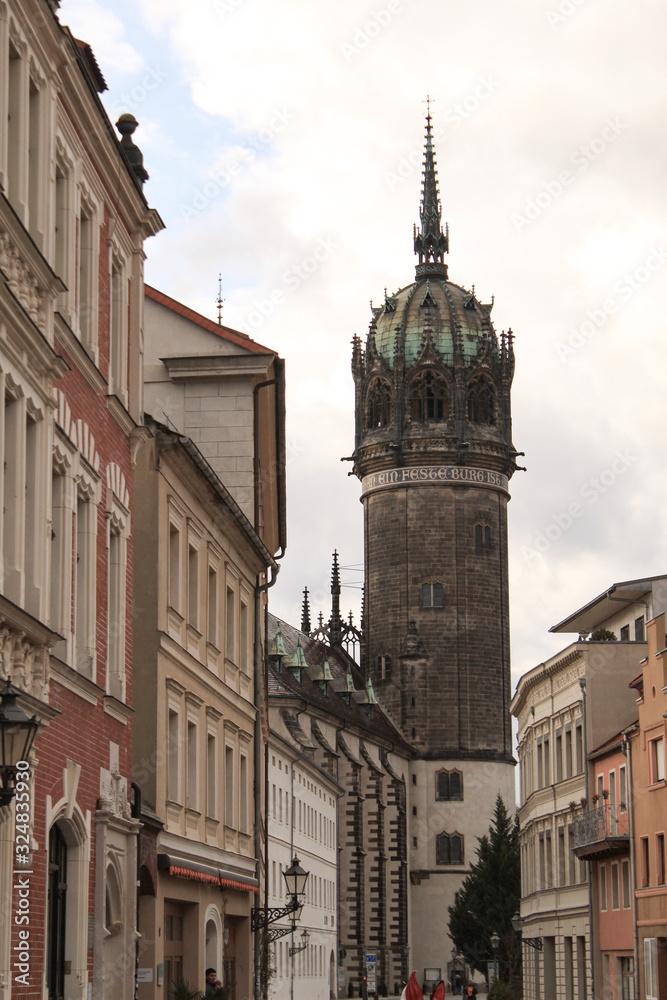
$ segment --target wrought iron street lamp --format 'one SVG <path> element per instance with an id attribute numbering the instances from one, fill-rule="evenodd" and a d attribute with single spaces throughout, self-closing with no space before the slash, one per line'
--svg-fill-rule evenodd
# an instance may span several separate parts
<path id="1" fill-rule="evenodd" d="M 251 928 L 253 932 L 259 928 L 267 928 L 271 924 L 288 916 L 291 920 L 291 924 L 287 927 L 276 927 L 268 929 L 268 940 L 273 941 L 284 935 L 293 931 L 296 923 L 300 918 L 304 903 L 305 890 L 309 874 L 301 866 L 298 858 L 295 854 L 292 865 L 283 872 L 289 901 L 285 907 L 275 907 L 253 908 L 251 912 Z"/>
<path id="2" fill-rule="evenodd" d="M 500 945 L 500 938 L 496 931 L 490 937 L 490 943 L 493 951 L 494 959 L 494 980 L 499 978 L 498 971 L 498 949 Z"/>
<path id="3" fill-rule="evenodd" d="M 511 922 L 514 930 L 522 939 L 523 943 L 536 950 L 541 951 L 543 950 L 543 940 L 541 937 L 535 938 L 527 938 L 522 936 L 522 928 L 524 922 L 519 913 L 518 910 L 514 915 Z"/>
<path id="4" fill-rule="evenodd" d="M 289 955 L 290 957 L 294 955 L 307 949 L 308 947 L 310 935 L 307 929 L 304 929 L 301 934 L 301 938 L 302 942 L 301 946 L 293 946 L 289 948 Z"/>
<path id="5" fill-rule="evenodd" d="M 0 775 L 2 783 L 0 789 L 0 806 L 9 805 L 15 794 L 14 786 L 19 762 L 28 761 L 31 750 L 40 725 L 37 716 L 29 717 L 17 703 L 17 698 L 20 693 L 8 680 L 0 695 Z"/>

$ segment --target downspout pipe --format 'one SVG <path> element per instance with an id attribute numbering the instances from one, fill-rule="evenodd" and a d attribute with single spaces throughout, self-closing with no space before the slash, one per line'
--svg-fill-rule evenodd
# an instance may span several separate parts
<path id="1" fill-rule="evenodd" d="M 270 386 L 275 386 L 275 417 L 278 518 L 280 552 L 274 558 L 276 562 L 284 557 L 286 545 L 284 412 L 284 363 L 275 355 L 274 368 L 277 372 L 276 377 L 257 383 L 253 386 L 253 470 L 254 529 L 260 535 L 259 513 L 260 508 L 259 421 L 259 391 Z M 280 567 L 273 563 L 269 580 L 261 584 L 260 575 L 256 578 L 254 598 L 254 685 L 253 689 L 256 712 L 254 732 L 254 813 L 255 817 L 254 846 L 256 861 L 256 875 L 259 885 L 261 872 L 262 762 L 262 682 L 264 675 L 262 657 L 261 604 L 262 594 L 275 585 Z M 262 932 L 258 926 L 254 935 L 254 1000 L 261 1000 L 261 966 Z M 268 853 L 265 859 L 266 868 L 265 875 L 264 910 L 268 908 Z M 265 843 L 268 852 L 268 811 L 265 807 Z"/>
<path id="2" fill-rule="evenodd" d="M 627 761 L 627 797 L 630 849 L 631 891 L 632 920 L 633 928 L 634 972 L 635 996 L 639 997 L 639 957 L 638 934 L 636 915 L 636 900 L 635 896 L 636 878 L 636 860 L 634 844 L 634 820 L 633 797 L 632 762 L 629 734 L 636 731 L 636 727 L 632 726 L 623 731 L 622 751 Z"/>
<path id="3" fill-rule="evenodd" d="M 136 843 L 136 907 L 135 930 L 137 934 L 135 946 L 134 1000 L 138 999 L 138 980 L 140 934 L 140 836 L 137 832 Z M 141 821 L 142 799 L 142 793 L 138 782 L 132 781 L 131 785 L 134 795 L 131 806 L 131 814 L 132 818 Z"/>
<path id="4" fill-rule="evenodd" d="M 587 861 L 588 885 L 589 940 L 590 957 L 591 996 L 595 998 L 595 964 L 593 952 L 594 938 L 593 914 L 592 879 L 592 861 Z M 589 801 L 589 772 L 588 749 L 587 717 L 586 680 L 583 676 L 579 681 L 582 697 L 583 735 L 583 753 L 585 764 L 585 793 L 587 804 Z"/>

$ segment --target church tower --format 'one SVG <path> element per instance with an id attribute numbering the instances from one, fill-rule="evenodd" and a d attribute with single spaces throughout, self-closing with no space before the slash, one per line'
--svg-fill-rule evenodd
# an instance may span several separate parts
<path id="1" fill-rule="evenodd" d="M 379 702 L 416 752 L 408 781 L 412 901 L 411 968 L 440 967 L 444 977 L 451 969 L 447 908 L 475 856 L 477 838 L 487 831 L 498 791 L 511 809 L 515 800 L 511 734 L 507 527 L 508 481 L 517 467 L 511 432 L 510 390 L 515 367 L 512 330 L 497 336 L 491 321 L 492 305 L 448 279 L 449 231 L 442 228 L 430 110 L 427 114 L 420 225 L 413 230 L 417 280 L 386 297 L 373 312 L 365 347 L 354 337 L 352 367 L 355 384 L 355 430 L 354 471 L 361 481 L 365 523 L 365 666 Z"/>

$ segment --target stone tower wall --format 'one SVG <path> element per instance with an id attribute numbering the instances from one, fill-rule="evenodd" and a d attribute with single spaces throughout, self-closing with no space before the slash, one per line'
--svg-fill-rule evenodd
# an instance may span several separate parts
<path id="1" fill-rule="evenodd" d="M 509 716 L 510 682 L 507 552 L 507 493 L 492 488 L 451 485 L 415 485 L 374 491 L 365 495 L 365 570 L 368 665 L 377 695 L 397 726 L 422 755 L 435 756 L 482 752 L 490 756 L 510 756 L 511 736 Z M 422 584 L 438 582 L 443 585 L 443 608 L 422 606 Z M 401 657 L 411 620 L 415 623 L 423 648 L 409 657 Z M 483 551 L 475 552 L 475 524 L 483 526 Z M 485 529 L 490 528 L 490 546 L 487 551 Z M 378 657 L 390 657 L 383 670 Z"/>

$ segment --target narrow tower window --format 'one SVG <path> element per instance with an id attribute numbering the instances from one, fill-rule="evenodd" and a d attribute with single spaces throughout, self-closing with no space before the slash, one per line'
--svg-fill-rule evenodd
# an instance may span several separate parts
<path id="1" fill-rule="evenodd" d="M 422 586 L 422 597 L 421 604 L 422 608 L 443 608 L 443 585 L 438 581 L 433 583 L 424 583 Z"/>
<path id="2" fill-rule="evenodd" d="M 467 397 L 467 412 L 468 420 L 474 423 L 491 425 L 495 425 L 495 393 L 492 385 L 486 376 L 481 375 L 474 378 L 469 385 Z"/>
<path id="3" fill-rule="evenodd" d="M 416 376 L 411 382 L 408 410 L 411 420 L 416 422 L 429 420 L 436 421 L 444 421 L 448 419 L 449 413 L 449 405 L 446 382 L 431 371 L 426 371 Z"/>
<path id="4" fill-rule="evenodd" d="M 474 527 L 475 553 L 480 554 L 491 551 L 491 530 L 490 526 L 478 522 Z"/>
<path id="5" fill-rule="evenodd" d="M 392 419 L 391 386 L 383 379 L 375 379 L 371 384 L 367 392 L 366 423 L 367 429 L 372 429 L 388 425 Z"/>

